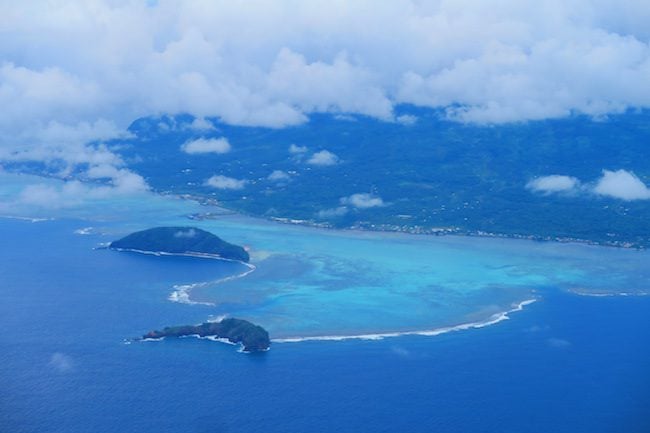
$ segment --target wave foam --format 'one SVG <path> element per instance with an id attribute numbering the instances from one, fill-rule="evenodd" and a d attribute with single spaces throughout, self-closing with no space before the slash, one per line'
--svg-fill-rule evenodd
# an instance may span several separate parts
<path id="1" fill-rule="evenodd" d="M 187 257 L 202 258 L 220 260 L 224 261 L 240 263 L 246 265 L 253 266 L 248 263 L 233 259 L 224 258 L 217 254 L 203 253 L 199 252 L 195 252 L 175 253 L 163 251 L 156 251 L 144 250 L 128 248 L 120 248 L 112 247 L 111 249 L 121 252 L 133 252 L 141 254 L 151 255 L 158 256 L 176 256 Z"/>
<path id="2" fill-rule="evenodd" d="M 83 227 L 85 228 L 81 228 L 74 231 L 74 234 L 81 235 L 90 235 L 94 233 L 94 228 L 92 227 Z"/>
<path id="3" fill-rule="evenodd" d="M 190 305 L 203 305 L 214 306 L 215 304 L 211 302 L 194 301 L 190 297 L 190 293 L 193 288 L 208 284 L 205 282 L 201 283 L 190 284 L 182 285 L 177 285 L 173 286 L 174 290 L 170 293 L 167 299 L 170 301 Z"/>
<path id="4" fill-rule="evenodd" d="M 177 338 L 195 338 L 201 340 L 207 340 L 226 344 L 236 346 L 242 346 L 238 350 L 239 352 L 248 353 L 248 352 L 243 350 L 243 344 L 239 343 L 235 343 L 225 338 L 214 336 L 201 336 L 197 334 L 192 334 L 188 335 L 182 335 Z M 145 341 L 149 342 L 154 341 L 162 341 L 167 337 L 162 337 L 158 338 L 143 338 L 138 341 Z"/>
<path id="5" fill-rule="evenodd" d="M 577 289 L 570 289 L 569 292 L 576 295 L 580 296 L 591 297 L 631 297 L 650 296 L 650 291 L 621 292 L 615 292 L 617 291 L 609 292 L 596 292 L 584 291 Z"/>
<path id="6" fill-rule="evenodd" d="M 27 217 L 17 216 L 7 215 L 0 215 L 0 218 L 11 219 L 19 220 L 24 221 L 28 221 L 32 223 L 35 223 L 49 221 L 54 221 L 54 218 L 49 218 Z"/>
<path id="7" fill-rule="evenodd" d="M 249 268 L 246 271 L 239 274 L 233 275 L 227 277 L 212 281 L 194 283 L 190 284 L 178 285 L 173 286 L 174 290 L 168 295 L 168 300 L 189 305 L 204 305 L 215 306 L 213 302 L 193 301 L 190 296 L 191 291 L 196 288 L 219 284 L 236 279 L 242 278 L 255 271 L 256 267 L 248 263 L 240 262 Z"/>
<path id="8" fill-rule="evenodd" d="M 123 248 L 111 248 L 117 251 L 124 252 L 132 252 L 149 255 L 160 256 L 175 256 L 201 258 L 218 260 L 238 263 L 247 267 L 247 270 L 239 274 L 233 275 L 213 281 L 199 282 L 190 284 L 174 285 L 173 290 L 170 294 L 167 299 L 171 301 L 191 305 L 203 305 L 214 306 L 215 304 L 211 302 L 207 302 L 195 301 L 191 299 L 190 294 L 192 290 L 198 287 L 202 287 L 219 284 L 244 277 L 256 270 L 255 266 L 249 263 L 237 260 L 224 258 L 215 254 L 201 253 L 197 252 L 175 253 L 160 251 L 153 251 Z"/>
<path id="9" fill-rule="evenodd" d="M 295 337 L 272 339 L 272 343 L 292 343 L 308 341 L 339 341 L 355 339 L 366 340 L 379 340 L 387 338 L 411 335 L 430 336 L 435 336 L 451 332 L 472 329 L 477 329 L 496 324 L 509 319 L 509 314 L 523 310 L 525 306 L 529 305 L 537 301 L 537 299 L 528 299 L 513 305 L 511 309 L 506 311 L 494 314 L 484 321 L 466 323 L 448 327 L 444 327 L 428 330 L 409 331 L 351 335 L 335 335 L 317 336 Z"/>

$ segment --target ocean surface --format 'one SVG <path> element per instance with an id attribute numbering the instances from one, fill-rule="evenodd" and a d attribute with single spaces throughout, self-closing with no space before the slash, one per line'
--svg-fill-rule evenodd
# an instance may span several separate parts
<path id="1" fill-rule="evenodd" d="M 650 343 L 650 256 L 648 252 L 570 244 L 461 237 L 438 237 L 322 230 L 271 223 L 235 215 L 222 215 L 209 220 L 190 221 L 186 215 L 212 211 L 191 202 L 150 196 L 125 202 L 107 198 L 73 210 L 2 209 L 6 215 L 37 219 L 0 218 L 0 297 L 0 432 L 406 432 L 650 432 Z M 111 251 L 100 246 L 136 229 L 170 224 L 196 225 L 250 248 L 255 272 L 224 283 L 219 281 L 248 270 L 239 263 L 186 257 L 161 257 Z M 245 318 L 265 326 L 276 340 L 268 353 L 243 355 L 232 345 L 191 338 L 146 342 L 132 341 L 147 331 L 169 325 L 197 323 L 224 315 Z"/>

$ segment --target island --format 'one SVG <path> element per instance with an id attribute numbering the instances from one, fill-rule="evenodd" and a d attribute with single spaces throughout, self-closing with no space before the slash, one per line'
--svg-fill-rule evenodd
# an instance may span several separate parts
<path id="1" fill-rule="evenodd" d="M 268 332 L 263 328 L 245 320 L 233 318 L 226 318 L 218 322 L 207 322 L 196 326 L 188 325 L 183 326 L 167 327 L 160 331 L 155 330 L 143 335 L 142 339 L 157 339 L 167 337 L 198 336 L 201 337 L 213 337 L 225 339 L 232 343 L 242 344 L 244 352 L 259 352 L 268 350 L 270 346 L 270 340 Z"/>
<path id="2" fill-rule="evenodd" d="M 142 252 L 158 254 L 173 254 L 212 257 L 245 262 L 249 261 L 249 254 L 243 247 L 228 243 L 212 233 L 193 227 L 158 227 L 132 233 L 125 237 L 110 244 L 109 248 L 117 250 Z"/>

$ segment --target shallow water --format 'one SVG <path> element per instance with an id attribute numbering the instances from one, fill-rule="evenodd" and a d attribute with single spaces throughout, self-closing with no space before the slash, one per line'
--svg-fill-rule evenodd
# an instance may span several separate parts
<path id="1" fill-rule="evenodd" d="M 511 319 L 488 327 L 428 337 L 406 336 L 375 341 L 309 341 L 293 344 L 274 344 L 270 352 L 254 355 L 239 354 L 232 346 L 198 339 L 172 339 L 148 343 L 123 341 L 168 324 L 197 323 L 215 313 L 213 307 L 173 303 L 166 300 L 173 282 L 228 276 L 242 269 L 238 264 L 178 257 L 157 257 L 92 249 L 102 237 L 74 235 L 79 221 L 62 220 L 37 223 L 3 220 L 0 227 L 5 242 L 0 245 L 0 324 L 4 332 L 0 333 L 0 431 L 52 433 L 103 432 L 284 432 L 288 431 L 339 432 L 472 432 L 601 433 L 616 431 L 643 433 L 648 431 L 647 407 L 650 402 L 649 297 L 591 298 L 547 288 L 540 300 L 511 315 Z"/>
<path id="2" fill-rule="evenodd" d="M 199 288 L 190 294 L 196 300 L 215 303 L 216 313 L 247 317 L 263 324 L 278 338 L 309 336 L 344 336 L 379 333 L 423 331 L 469 323 L 488 321 L 524 301 L 543 297 L 545 290 L 556 288 L 590 294 L 646 293 L 650 284 L 649 252 L 571 244 L 545 243 L 507 239 L 422 236 L 368 232 L 345 232 L 286 225 L 233 215 L 201 222 L 200 226 L 234 242 L 249 245 L 256 270 L 244 278 Z"/>
<path id="3" fill-rule="evenodd" d="M 231 276 L 243 274 L 244 278 L 225 278 L 219 263 L 205 263 L 207 259 L 185 259 L 203 269 L 217 268 L 214 275 L 189 272 L 178 279 L 167 281 L 167 298 L 203 307 L 202 312 L 215 316 L 227 315 L 249 319 L 267 328 L 273 337 L 278 339 L 327 336 L 349 336 L 394 333 L 430 332 L 442 328 L 494 322 L 524 302 L 543 298 L 545 290 L 558 289 L 589 295 L 650 294 L 650 252 L 584 245 L 509 239 L 328 230 L 272 222 L 227 213 L 200 221 L 188 219 L 188 215 L 219 210 L 192 202 L 149 194 L 135 199 L 108 199 L 95 201 L 73 210 L 61 209 L 35 215 L 23 210 L 26 216 L 85 218 L 78 222 L 77 234 L 83 233 L 98 246 L 136 230 L 161 225 L 193 225 L 212 232 L 233 243 L 244 245 L 250 250 L 254 273 L 242 266 L 234 266 Z M 163 267 L 171 258 L 127 256 L 120 260 L 159 262 Z M 12 177 L 17 185 L 30 177 Z M 96 254 L 112 255 L 120 253 L 107 251 Z"/>
<path id="4" fill-rule="evenodd" d="M 137 199 L 96 201 L 79 208 L 42 211 L 13 205 L 2 210 L 15 216 L 57 218 L 34 223 L 24 220 L 0 218 L 0 326 L 0 385 L 0 432 L 158 432 L 413 431 L 478 432 L 507 431 L 587 433 L 619 431 L 638 433 L 648 432 L 650 296 L 615 296 L 646 291 L 650 279 L 647 252 L 576 245 L 509 240 L 330 231 L 271 223 L 239 216 L 224 216 L 208 221 L 188 221 L 187 214 L 208 210 L 191 202 L 148 196 Z M 238 263 L 186 257 L 158 257 L 93 248 L 131 231 L 157 225 L 193 224 L 250 247 L 256 272 L 230 283 L 206 285 L 190 292 L 191 298 L 216 305 L 187 305 L 167 299 L 178 285 L 219 280 L 246 270 Z M 253 320 L 267 327 L 275 338 L 354 335 L 437 329 L 467 323 L 492 323 L 496 325 L 428 337 L 411 335 L 374 341 L 305 341 L 295 344 L 273 344 L 272 351 L 259 355 L 240 355 L 230 346 L 205 340 L 183 339 L 146 343 L 129 342 L 149 330 L 169 325 L 197 323 L 226 313 Z M 498 322 L 503 312 L 528 299 L 538 300 Z M 615 297 L 575 296 L 571 291 Z"/>

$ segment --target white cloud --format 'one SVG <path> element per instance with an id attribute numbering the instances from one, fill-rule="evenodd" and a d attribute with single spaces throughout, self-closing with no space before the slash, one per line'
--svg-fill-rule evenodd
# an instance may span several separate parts
<path id="1" fill-rule="evenodd" d="M 449 115 L 467 121 L 508 121 L 560 116 L 576 111 L 594 115 L 619 111 L 627 106 L 650 106 L 650 89 L 644 85 L 650 69 L 649 29 L 650 10 L 644 2 L 630 0 L 614 3 L 597 0 L 575 2 L 516 0 L 484 3 L 470 0 L 422 2 L 411 0 L 378 3 L 371 1 L 323 3 L 257 1 L 254 6 L 226 1 L 199 2 L 165 1 L 150 7 L 145 2 L 88 0 L 63 6 L 55 3 L 15 2 L 3 5 L 3 36 L 0 48 L 4 62 L 0 67 L 0 102 L 4 109 L 0 127 L 19 131 L 26 121 L 42 123 L 52 120 L 65 124 L 111 119 L 121 126 L 144 114 L 186 112 L 201 118 L 212 116 L 234 123 L 280 126 L 304 122 L 306 113 L 317 111 L 349 112 L 389 118 L 395 101 L 445 108 L 457 103 Z"/>
<path id="2" fill-rule="evenodd" d="M 567 348 L 571 346 L 572 344 L 568 340 L 557 338 L 550 338 L 546 340 L 547 344 L 551 347 L 560 349 L 561 348 Z"/>
<path id="3" fill-rule="evenodd" d="M 268 180 L 277 182 L 278 181 L 286 181 L 290 179 L 290 175 L 287 173 L 281 170 L 274 170 L 267 178 Z"/>
<path id="4" fill-rule="evenodd" d="M 74 369 L 74 364 L 72 358 L 65 354 L 57 352 L 52 355 L 49 362 L 49 366 L 56 370 L 57 372 L 62 373 L 66 373 Z"/>
<path id="5" fill-rule="evenodd" d="M 299 146 L 295 144 L 291 144 L 289 147 L 289 153 L 294 154 L 299 154 L 306 153 L 308 150 L 309 149 L 305 146 Z"/>
<path id="6" fill-rule="evenodd" d="M 589 18 L 584 17 L 581 24 L 571 24 L 571 14 L 585 12 L 580 6 L 565 8 L 558 4 L 545 10 L 538 18 L 522 14 L 518 17 L 516 5 L 508 4 L 509 9 L 505 14 L 487 12 L 484 23 L 471 32 L 477 37 L 486 32 L 485 39 L 474 47 L 466 46 L 469 52 L 466 58 L 455 58 L 451 64 L 427 74 L 410 71 L 403 75 L 397 98 L 403 101 L 433 107 L 457 107 L 446 110 L 450 118 L 466 122 L 493 123 L 563 117 L 575 112 L 596 116 L 620 112 L 631 106 L 647 106 L 650 92 L 645 89 L 635 95 L 635 88 L 639 85 L 641 77 L 650 71 L 650 47 L 646 39 L 637 39 L 633 35 L 606 32 L 589 22 Z M 456 24 L 479 18 L 472 13 L 461 18 Z M 545 16 L 552 21 L 545 24 L 540 20 Z"/>
<path id="7" fill-rule="evenodd" d="M 92 145 L 86 143 L 96 140 L 106 140 L 114 138 L 127 138 L 129 134 L 120 130 L 114 123 L 100 119 L 93 123 L 82 122 L 72 125 L 63 124 L 55 121 L 50 121 L 45 124 L 27 125 L 25 130 L 18 131 L 10 138 L 2 137 L 3 132 L 0 127 L 0 160 L 11 161 L 41 161 L 45 162 L 60 161 L 73 165 L 78 164 L 93 164 L 108 163 L 119 166 L 123 163 L 119 157 L 104 145 L 100 144 Z"/>
<path id="8" fill-rule="evenodd" d="M 127 169 L 114 167 L 112 158 L 106 158 L 107 162 L 101 162 L 103 158 L 98 158 L 99 164 L 90 166 L 80 177 L 91 182 L 84 183 L 78 180 L 69 180 L 58 183 L 37 183 L 28 185 L 20 190 L 17 197 L 18 203 L 52 209 L 78 207 L 90 200 L 98 200 L 121 196 L 136 196 L 148 192 L 150 189 L 145 180 L 139 175 Z"/>
<path id="9" fill-rule="evenodd" d="M 307 164 L 322 166 L 329 166 L 337 164 L 339 160 L 338 156 L 333 153 L 326 150 L 322 150 L 313 154 L 307 161 Z"/>
<path id="10" fill-rule="evenodd" d="M 326 219 L 343 216 L 343 215 L 347 214 L 349 210 L 348 208 L 344 206 L 340 206 L 340 207 L 333 208 L 320 210 L 317 214 L 317 218 L 318 217 L 322 219 Z"/>
<path id="11" fill-rule="evenodd" d="M 190 229 L 184 230 L 180 230 L 174 233 L 174 237 L 179 238 L 191 238 L 195 237 L 197 233 L 195 229 L 191 228 Z"/>
<path id="12" fill-rule="evenodd" d="M 336 120 L 348 122 L 356 122 L 358 121 L 357 117 L 354 116 L 349 114 L 337 114 L 333 116 Z"/>
<path id="13" fill-rule="evenodd" d="M 87 171 L 87 177 L 91 179 L 108 179 L 115 192 L 126 194 L 137 193 L 149 190 L 149 188 L 145 181 L 141 176 L 126 169 L 120 169 L 108 164 L 91 166 Z"/>
<path id="14" fill-rule="evenodd" d="M 212 153 L 223 154 L 227 153 L 231 150 L 231 146 L 229 142 L 226 138 L 222 137 L 223 138 L 209 138 L 211 139 L 202 138 L 191 140 L 185 143 L 181 147 L 182 151 L 189 154 L 199 154 Z"/>
<path id="15" fill-rule="evenodd" d="M 323 61 L 307 62 L 305 57 L 286 48 L 282 48 L 275 59 L 268 77 L 268 91 L 274 98 L 290 100 L 304 112 L 356 112 L 387 119 L 392 117 L 392 104 L 377 81 L 375 74 L 363 67 L 352 64 L 345 52 L 339 52 L 330 64 Z"/>
<path id="16" fill-rule="evenodd" d="M 45 208 L 59 208 L 77 206 L 83 203 L 82 197 L 87 194 L 88 187 L 77 181 L 65 182 L 60 189 L 51 185 L 41 184 L 35 184 L 25 187 L 20 193 L 19 198 L 19 202 L 23 204 L 32 205 Z"/>
<path id="17" fill-rule="evenodd" d="M 529 182 L 526 186 L 530 190 L 547 194 L 554 193 L 574 191 L 580 184 L 579 180 L 574 177 L 563 175 L 550 175 L 546 176 L 538 177 Z"/>
<path id="18" fill-rule="evenodd" d="M 146 192 L 150 189 L 142 177 L 125 169 L 116 169 L 111 166 L 92 167 L 88 172 L 88 179 L 103 179 L 109 183 L 96 185 L 75 180 L 63 182 L 59 185 L 45 184 L 36 184 L 28 185 L 20 191 L 18 198 L 19 203 L 38 207 L 54 209 L 76 207 L 80 206 L 90 200 L 98 200 L 120 196 L 135 196 Z"/>
<path id="19" fill-rule="evenodd" d="M 650 199 L 650 188 L 638 177 L 632 172 L 621 169 L 616 171 L 607 170 L 603 170 L 602 175 L 595 183 L 583 184 L 575 177 L 560 175 L 541 176 L 530 181 L 526 186 L 529 190 L 546 194 L 571 192 L 572 193 L 589 193 L 629 201 Z"/>
<path id="20" fill-rule="evenodd" d="M 192 121 L 192 122 L 188 127 L 193 130 L 200 131 L 207 131 L 216 130 L 216 128 L 212 122 L 207 119 L 203 118 L 197 118 Z"/>
<path id="21" fill-rule="evenodd" d="M 350 211 L 350 207 L 358 209 L 365 209 L 377 207 L 382 207 L 386 205 L 381 197 L 366 193 L 357 193 L 340 199 L 341 206 L 321 210 L 316 214 L 318 218 L 326 219 L 344 216 Z"/>
<path id="22" fill-rule="evenodd" d="M 597 194 L 629 201 L 634 200 L 643 200 L 650 199 L 650 190 L 634 173 L 624 170 L 611 171 L 609 170 L 603 170 L 603 176 L 597 182 L 593 190 Z"/>
<path id="23" fill-rule="evenodd" d="M 366 115 L 393 121 L 393 106 L 400 102 L 443 109 L 451 119 L 467 122 L 504 122 L 567 116 L 572 113 L 602 116 L 632 107 L 650 108 L 650 26 L 650 10 L 645 2 L 630 0 L 615 3 L 602 0 L 559 1 L 503 0 L 498 2 L 397 0 L 390 2 L 336 0 L 332 3 L 259 1 L 251 4 L 223 0 L 187 2 L 176 0 L 159 2 L 91 0 L 80 2 L 6 2 L 2 6 L 0 52 L 0 160 L 12 159 L 100 164 L 109 162 L 119 168 L 121 164 L 111 150 L 94 142 L 123 137 L 128 124 L 140 116 L 187 113 L 198 118 L 189 128 L 212 130 L 208 117 L 234 124 L 279 127 L 304 123 L 311 112 L 325 112 Z M 410 123 L 409 118 L 399 117 L 394 121 Z"/>
<path id="24" fill-rule="evenodd" d="M 366 193 L 357 193 L 351 195 L 348 197 L 344 197 L 340 199 L 341 204 L 345 204 L 350 205 L 356 208 L 363 209 L 371 208 L 376 207 L 381 207 L 385 205 L 381 197 Z"/>
<path id="25" fill-rule="evenodd" d="M 403 115 L 397 116 L 395 120 L 399 123 L 403 125 L 408 126 L 414 125 L 417 121 L 418 119 L 416 116 L 412 115 L 405 114 Z"/>
<path id="26" fill-rule="evenodd" d="M 216 175 L 211 177 L 206 181 L 206 185 L 219 189 L 238 190 L 243 189 L 248 181 L 244 180 L 240 180 L 233 178 L 228 177 L 221 175 Z"/>

